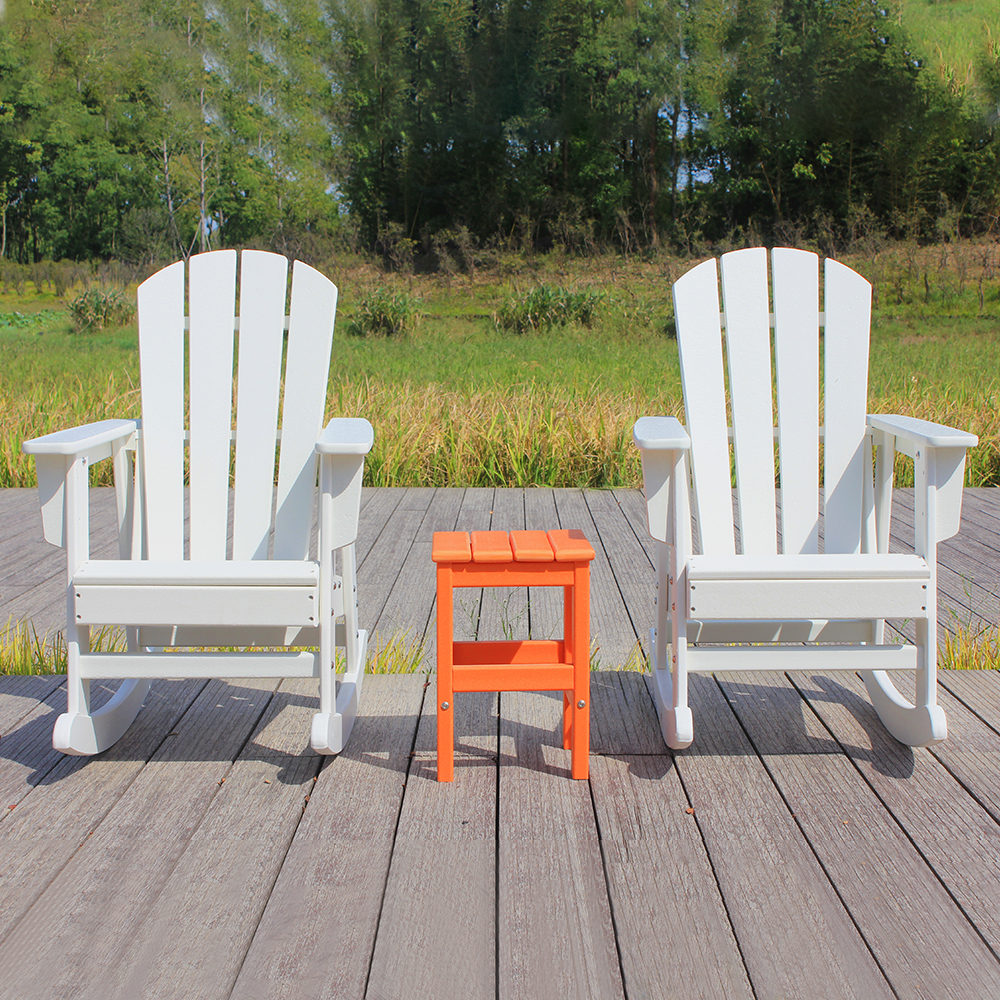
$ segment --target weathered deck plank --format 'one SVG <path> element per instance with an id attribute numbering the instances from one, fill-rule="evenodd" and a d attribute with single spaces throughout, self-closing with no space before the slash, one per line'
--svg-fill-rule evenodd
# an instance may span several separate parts
<path id="1" fill-rule="evenodd" d="M 434 996 L 489 1000 L 495 996 L 496 694 L 465 694 L 458 697 L 454 706 L 456 735 L 455 780 L 451 783 L 436 782 L 436 753 L 421 748 L 434 746 L 436 707 L 432 684 L 427 691 L 395 838 L 366 996 L 372 1000 Z"/>
<path id="2" fill-rule="evenodd" d="M 924 959 L 932 957 L 948 921 L 966 922 L 936 894 L 936 908 L 927 904 L 924 893 L 910 888 L 924 879 L 924 863 L 930 865 L 945 889 L 972 921 L 994 952 L 1000 954 L 1000 831 L 996 815 L 975 798 L 973 789 L 1000 789 L 1000 737 L 944 691 L 941 700 L 948 713 L 949 739 L 937 749 L 916 751 L 902 746 L 886 734 L 866 697 L 863 684 L 855 674 L 843 674 L 835 682 L 819 677 L 816 684 L 795 683 L 896 823 L 912 841 L 921 859 L 909 858 L 907 885 L 898 885 L 898 906 L 903 909 L 908 941 L 920 948 Z M 891 875 L 892 865 L 877 865 L 870 849 L 864 849 L 865 894 L 870 896 L 883 872 Z M 989 967 L 979 940 L 962 946 L 970 969 L 975 974 L 975 955 Z M 974 933 L 970 927 L 960 927 L 957 933 L 945 932 L 949 948 Z M 878 827 L 873 823 L 861 831 L 852 815 L 851 828 L 855 836 L 870 837 Z M 954 788 L 959 771 L 965 772 L 969 794 L 962 794 Z M 964 875 L 971 870 L 982 874 L 973 882 Z M 877 813 L 883 810 L 871 802 L 869 812 Z M 932 988 L 932 981 L 923 975 L 924 987 Z M 974 769 L 970 767 L 970 750 L 975 755 Z M 948 967 L 939 954 L 938 967 Z M 954 977 L 950 977 L 951 988 L 957 987 Z"/>
<path id="3" fill-rule="evenodd" d="M 859 773 L 819 719 L 804 705 L 796 688 L 782 675 L 736 675 L 725 676 L 720 684 L 780 793 L 899 999 L 971 994 L 980 988 L 985 996 L 1000 993 L 1000 966 L 937 877 L 928 877 L 927 861 Z M 927 761 L 927 752 L 894 745 L 885 764 L 915 767 Z M 871 756 L 871 745 L 864 730 L 854 725 L 848 733 Z M 819 690 L 815 702 L 819 711 L 826 709 L 831 692 Z M 933 795 L 921 796 L 919 781 L 907 786 L 925 803 L 934 801 Z M 963 955 L 960 969 L 947 959 L 953 954 Z M 951 805 L 957 809 L 960 799 L 952 798 Z"/>
<path id="4" fill-rule="evenodd" d="M 108 968 L 118 965 L 129 945 L 131 935 L 111 932 L 112 928 L 131 928 L 148 917 L 176 863 L 231 768 L 233 761 L 270 699 L 276 681 L 228 685 L 215 681 L 208 683 L 194 703 L 160 745 L 150 762 L 140 769 L 121 796 L 19 920 L 4 943 L 4 961 L 0 982 L 17 983 L 18 997 L 80 998 L 105 996 L 102 982 Z M 47 955 L 43 963 L 35 959 L 36 949 Z M 34 806 L 37 800 L 30 795 L 24 804 Z"/>
<path id="5" fill-rule="evenodd" d="M 498 995 L 516 1000 L 534 1000 L 539 997 L 560 997 L 569 1000 L 614 1000 L 624 995 L 599 841 L 588 782 L 570 779 L 571 752 L 562 748 L 562 694 L 557 692 L 505 692 L 501 696 L 498 850 Z"/>
<path id="6" fill-rule="evenodd" d="M 691 697 L 696 706 L 696 739 L 690 750 L 676 756 L 676 765 L 714 869 L 756 995 L 769 997 L 890 998 L 893 994 L 783 798 L 712 677 L 691 677 Z M 795 725 L 796 719 L 785 718 L 784 726 Z"/>
<path id="7" fill-rule="evenodd" d="M 323 766 L 291 843 L 231 995 L 242 1000 L 331 1000 L 364 996 L 417 722 L 424 693 L 424 677 L 412 675 L 394 678 L 374 676 L 366 681 L 355 729 L 346 751 Z"/>

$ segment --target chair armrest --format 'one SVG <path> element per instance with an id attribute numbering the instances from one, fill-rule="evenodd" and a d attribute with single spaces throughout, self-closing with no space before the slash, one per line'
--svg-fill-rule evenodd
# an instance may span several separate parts
<path id="1" fill-rule="evenodd" d="M 372 447 L 374 438 L 373 429 L 368 420 L 363 418 L 332 418 L 324 429 L 316 443 L 315 450 L 322 455 L 366 455 Z"/>
<path id="2" fill-rule="evenodd" d="M 688 433 L 676 418 L 667 416 L 643 417 L 636 421 L 633 430 L 633 441 L 641 451 L 652 450 L 689 450 L 691 442 Z"/>
<path id="3" fill-rule="evenodd" d="M 974 434 L 922 419 L 899 415 L 878 414 L 868 415 L 867 419 L 869 428 L 903 438 L 916 446 L 940 448 L 969 448 L 978 444 L 978 436 Z"/>
<path id="4" fill-rule="evenodd" d="M 139 422 L 135 420 L 110 419 L 86 424 L 73 428 L 55 432 L 23 442 L 22 449 L 28 455 L 48 455 L 75 456 L 87 453 L 121 439 L 129 437 L 136 431 Z M 110 456 L 111 452 L 109 447 L 104 454 L 92 456 L 92 460 Z"/>
<path id="5" fill-rule="evenodd" d="M 867 416 L 868 429 L 893 437 L 895 449 L 915 459 L 915 530 L 917 534 L 916 552 L 926 557 L 932 556 L 931 549 L 933 545 L 953 536 L 959 530 L 963 495 L 966 449 L 979 443 L 977 435 L 932 422 L 907 416 L 880 414 Z M 930 507 L 930 486 L 934 487 L 934 506 Z M 892 455 L 888 457 L 890 482 Z M 933 518 L 928 522 L 928 513 L 933 508 Z M 921 543 L 921 532 L 926 533 Z"/>

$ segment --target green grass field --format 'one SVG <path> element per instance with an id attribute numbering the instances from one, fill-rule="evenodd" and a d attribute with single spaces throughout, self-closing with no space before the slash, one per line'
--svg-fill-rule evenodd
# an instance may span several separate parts
<path id="1" fill-rule="evenodd" d="M 986 95 L 977 93 L 977 62 L 984 56 L 988 37 L 987 28 L 991 29 L 994 40 L 1000 37 L 1000 20 L 996 0 L 902 0 L 902 22 L 920 55 L 954 87 L 963 88 L 982 98 Z"/>
<path id="2" fill-rule="evenodd" d="M 376 445 L 365 467 L 371 485 L 634 486 L 640 482 L 639 457 L 631 442 L 632 423 L 643 414 L 683 414 L 676 345 L 670 336 L 669 285 L 689 264 L 678 260 L 570 262 L 544 259 L 525 273 L 446 283 L 435 277 L 393 279 L 362 263 L 333 275 L 342 287 L 341 314 L 334 348 L 328 415 L 366 415 L 376 428 Z M 1000 292 L 996 278 L 978 283 L 974 270 L 939 252 L 917 259 L 900 251 L 898 257 L 848 261 L 877 281 L 878 304 L 873 321 L 869 411 L 905 413 L 970 429 L 982 438 L 967 467 L 969 485 L 1000 485 L 1000 369 L 998 363 Z M 35 471 L 20 447 L 25 438 L 92 420 L 140 415 L 135 328 L 73 334 L 64 309 L 28 298 L 0 302 L 0 347 L 5 361 L 0 374 L 0 487 L 33 485 Z M 512 294 L 539 283 L 597 290 L 604 296 L 591 326 L 573 325 L 519 335 L 498 333 L 490 317 Z M 419 298 L 423 318 L 412 335 L 395 338 L 348 337 L 348 320 L 360 297 L 377 284 L 398 284 Z M 98 482 L 109 482 L 110 469 L 101 468 Z M 901 484 L 909 481 L 906 465 L 900 465 Z"/>

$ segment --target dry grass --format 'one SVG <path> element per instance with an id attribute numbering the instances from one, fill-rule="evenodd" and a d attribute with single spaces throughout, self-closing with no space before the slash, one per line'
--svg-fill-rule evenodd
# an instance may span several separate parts
<path id="1" fill-rule="evenodd" d="M 953 632 L 946 632 L 944 645 L 939 650 L 939 666 L 943 669 L 1000 669 L 1000 626 L 993 623 L 977 628 L 958 624 Z"/>

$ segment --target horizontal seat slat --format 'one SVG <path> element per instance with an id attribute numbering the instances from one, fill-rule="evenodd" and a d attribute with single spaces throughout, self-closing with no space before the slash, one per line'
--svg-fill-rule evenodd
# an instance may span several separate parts
<path id="1" fill-rule="evenodd" d="M 317 562 L 300 560 L 177 561 L 155 560 L 87 560 L 74 574 L 73 581 L 75 586 L 128 586 L 132 587 L 196 585 L 202 587 L 257 587 L 262 585 L 277 587 L 316 587 L 319 581 L 319 567 Z"/>
<path id="2" fill-rule="evenodd" d="M 925 560 L 917 555 L 894 554 L 791 554 L 769 555 L 695 555 L 688 561 L 688 580 L 741 580 L 770 581 L 789 580 L 822 581 L 853 580 L 929 580 L 930 571 Z"/>

